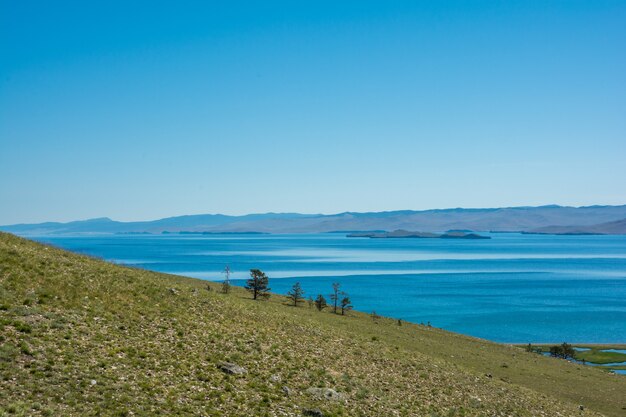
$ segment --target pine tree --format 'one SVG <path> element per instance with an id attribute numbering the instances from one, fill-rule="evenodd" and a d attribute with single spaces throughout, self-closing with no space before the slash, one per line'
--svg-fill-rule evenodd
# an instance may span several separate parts
<path id="1" fill-rule="evenodd" d="M 340 304 L 341 310 L 341 315 L 346 315 L 344 314 L 349 311 L 354 307 L 351 305 L 351 301 L 350 299 L 347 295 L 346 293 L 342 293 L 343 297 L 341 300 Z"/>
<path id="2" fill-rule="evenodd" d="M 562 352 L 562 347 L 558 345 L 554 345 L 549 348 L 550 355 L 554 357 L 559 357 L 559 358 L 563 357 Z"/>
<path id="3" fill-rule="evenodd" d="M 225 274 L 225 278 L 222 284 L 221 291 L 224 295 L 229 293 L 231 289 L 230 278 L 231 271 L 229 266 L 227 264 L 223 271 L 224 276 Z"/>
<path id="4" fill-rule="evenodd" d="M 293 303 L 293 305 L 297 307 L 298 303 L 303 302 L 304 300 L 304 291 L 301 286 L 299 282 L 296 282 L 293 286 L 291 290 L 287 293 L 287 295 Z"/>
<path id="5" fill-rule="evenodd" d="M 269 290 L 271 290 L 268 286 L 269 281 L 267 275 L 259 269 L 250 269 L 250 278 L 246 282 L 245 288 L 252 293 L 254 301 L 260 298 L 269 298 L 270 296 Z"/>
<path id="6" fill-rule="evenodd" d="M 338 283 L 333 283 L 332 285 L 333 289 L 333 293 L 331 295 L 330 293 L 330 298 L 333 303 L 333 311 L 336 315 L 337 314 L 338 304 L 340 300 L 340 292 L 339 287 L 340 289 L 340 284 Z"/>
<path id="7" fill-rule="evenodd" d="M 569 344 L 564 342 L 561 346 L 562 354 L 563 352 L 563 357 L 566 359 L 570 358 L 573 359 L 575 355 L 575 351 L 571 345 Z"/>
<path id="8" fill-rule="evenodd" d="M 318 311 L 322 311 L 327 305 L 326 299 L 322 296 L 324 295 L 319 294 L 315 301 L 316 309 L 317 307 Z"/>
<path id="9" fill-rule="evenodd" d="M 551 356 L 561 358 L 563 359 L 574 358 L 575 352 L 572 346 L 564 342 L 564 344 L 551 346 L 549 350 Z"/>

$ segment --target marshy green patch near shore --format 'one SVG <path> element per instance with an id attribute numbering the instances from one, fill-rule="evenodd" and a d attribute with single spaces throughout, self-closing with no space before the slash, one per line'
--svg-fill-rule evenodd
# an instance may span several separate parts
<path id="1" fill-rule="evenodd" d="M 526 352 L 522 348 L 499 344 L 410 323 L 397 324 L 397 320 L 355 312 L 342 316 L 306 306 L 292 307 L 286 298 L 274 295 L 265 301 L 253 301 L 245 290 L 233 287 L 229 294 L 221 294 L 220 284 L 118 266 L 0 233 L 0 416 L 178 415 L 183 416 L 524 416 L 623 416 L 626 411 L 626 378 L 591 368 Z"/>
<path id="2" fill-rule="evenodd" d="M 626 345 L 622 344 L 570 344 L 572 352 L 571 357 L 564 358 L 580 362 L 584 365 L 595 366 L 599 366 L 601 370 L 610 371 L 617 371 L 626 369 Z M 517 345 L 520 347 L 524 347 L 526 350 L 546 355 L 550 353 L 550 349 L 561 344 L 539 344 L 531 345 Z"/>
<path id="3" fill-rule="evenodd" d="M 626 346 L 622 345 L 591 346 L 586 345 L 576 345 L 576 347 L 589 348 L 589 350 L 581 351 L 577 351 L 575 355 L 576 359 L 598 364 L 618 363 L 623 362 L 626 366 L 626 353 L 616 352 L 609 351 L 612 349 L 617 350 L 622 350 L 626 349 Z"/>

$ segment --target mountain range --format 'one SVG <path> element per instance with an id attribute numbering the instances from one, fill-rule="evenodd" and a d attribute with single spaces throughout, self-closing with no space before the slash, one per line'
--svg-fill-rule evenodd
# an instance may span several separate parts
<path id="1" fill-rule="evenodd" d="M 483 208 L 473 209 L 461 208 L 425 210 L 419 211 L 409 210 L 359 213 L 354 211 L 328 215 L 322 214 L 271 213 L 236 216 L 217 214 L 187 215 L 148 221 L 124 222 L 100 218 L 63 223 L 53 222 L 0 226 L 0 230 L 22 235 L 71 234 L 162 233 L 166 232 L 215 233 L 223 232 L 240 233 L 252 232 L 265 233 L 303 233 L 391 231 L 399 229 L 427 232 L 444 232 L 450 230 L 484 231 L 503 232 L 507 231 L 558 234 L 622 234 L 626 233 L 626 205 L 573 207 L 553 205 L 533 207 Z"/>
<path id="2" fill-rule="evenodd" d="M 622 220 L 613 221 L 594 225 L 582 226 L 550 226 L 534 229 L 524 233 L 545 234 L 576 235 L 595 234 L 626 234 L 626 219 L 620 219 Z"/>

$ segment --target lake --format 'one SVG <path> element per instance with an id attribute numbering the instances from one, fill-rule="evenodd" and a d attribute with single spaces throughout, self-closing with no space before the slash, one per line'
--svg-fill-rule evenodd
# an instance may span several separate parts
<path id="1" fill-rule="evenodd" d="M 308 295 L 330 294 L 332 282 L 339 282 L 343 290 L 348 293 L 356 309 L 419 323 L 429 323 L 440 328 L 501 342 L 518 343 L 545 343 L 566 341 L 570 343 L 626 343 L 626 236 L 559 236 L 494 233 L 491 240 L 429 239 L 384 239 L 348 238 L 343 234 L 273 235 L 130 235 L 39 237 L 34 238 L 75 252 L 92 255 L 121 264 L 210 280 L 223 280 L 221 272 L 227 264 L 233 272 L 234 284 L 242 286 L 250 268 L 260 268 L 269 275 L 272 291 L 284 294 L 298 280 Z"/>

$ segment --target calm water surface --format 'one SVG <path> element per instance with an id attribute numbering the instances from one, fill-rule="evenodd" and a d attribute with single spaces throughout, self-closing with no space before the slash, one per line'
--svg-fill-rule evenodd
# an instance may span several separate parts
<path id="1" fill-rule="evenodd" d="M 508 234 L 491 234 L 492 240 L 414 239 L 382 239 L 348 238 L 341 234 L 289 235 L 172 235 L 41 237 L 35 239 L 77 252 L 93 255 L 107 260 L 152 270 L 213 280 L 224 279 L 220 272 L 227 263 L 234 272 L 235 284 L 242 285 L 249 269 L 258 268 L 269 274 L 272 291 L 285 294 L 295 281 L 300 281 L 307 295 L 329 294 L 332 282 L 338 282 L 350 296 L 356 309 L 416 322 L 431 322 L 433 326 L 501 342 L 549 342 L 626 343 L 626 236 L 546 236 Z"/>

